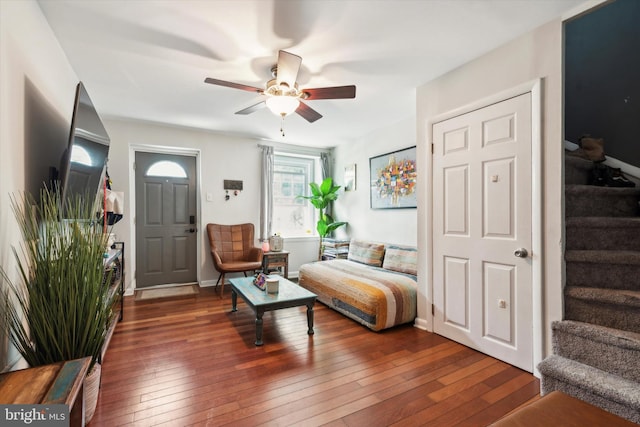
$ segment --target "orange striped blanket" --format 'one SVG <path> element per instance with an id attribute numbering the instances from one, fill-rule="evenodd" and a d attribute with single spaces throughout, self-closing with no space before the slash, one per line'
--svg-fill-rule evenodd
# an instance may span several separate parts
<path id="1" fill-rule="evenodd" d="M 328 261 L 317 262 L 301 265 L 299 272 L 299 285 L 318 295 L 317 299 L 335 310 L 375 331 L 385 329 L 397 325 L 413 321 L 416 316 L 417 282 L 415 276 L 396 272 L 343 259 L 337 259 Z"/>

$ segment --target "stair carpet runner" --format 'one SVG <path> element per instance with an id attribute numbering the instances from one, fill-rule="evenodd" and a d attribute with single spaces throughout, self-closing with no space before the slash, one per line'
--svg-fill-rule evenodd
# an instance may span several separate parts
<path id="1" fill-rule="evenodd" d="M 591 162 L 566 156 L 565 191 L 566 237 L 565 257 L 566 263 L 566 285 L 564 293 L 564 320 L 552 323 L 553 354 L 538 365 L 543 395 L 558 390 L 632 421 L 640 425 L 640 188 L 601 187 L 586 185 Z"/>

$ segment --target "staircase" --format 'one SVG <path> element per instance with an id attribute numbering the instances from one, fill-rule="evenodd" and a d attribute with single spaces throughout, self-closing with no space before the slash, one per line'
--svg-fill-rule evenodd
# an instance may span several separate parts
<path id="1" fill-rule="evenodd" d="M 564 292 L 564 320 L 552 323 L 553 354 L 538 365 L 541 376 L 542 395 L 559 390 L 640 424 L 640 215 L 640 189 L 586 186 L 591 162 L 567 155 L 565 159 L 566 267 L 566 286 Z"/>

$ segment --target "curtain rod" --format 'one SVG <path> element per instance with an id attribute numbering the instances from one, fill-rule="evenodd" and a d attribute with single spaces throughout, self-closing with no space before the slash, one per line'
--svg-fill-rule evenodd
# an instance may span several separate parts
<path id="1" fill-rule="evenodd" d="M 284 152 L 295 154 L 319 155 L 322 153 L 333 153 L 333 148 L 319 148 L 296 146 L 297 145 L 282 144 L 274 143 L 273 145 L 269 144 L 257 144 L 257 148 L 269 147 L 273 147 L 275 151 Z"/>

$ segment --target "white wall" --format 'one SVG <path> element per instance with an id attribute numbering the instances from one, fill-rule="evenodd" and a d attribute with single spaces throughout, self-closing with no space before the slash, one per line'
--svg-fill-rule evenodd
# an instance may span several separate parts
<path id="1" fill-rule="evenodd" d="M 48 136 L 68 138 L 76 85 L 78 80 L 40 9 L 36 1 L 2 1 L 0 3 L 0 263 L 14 281 L 18 276 L 10 247 L 19 244 L 20 238 L 10 206 L 10 195 L 17 195 L 26 189 L 26 176 L 37 171 L 25 170 L 25 147 L 28 138 L 42 138 Z M 0 371 L 10 367 L 19 358 L 15 352 L 7 352 L 6 339 L 0 341 Z M 33 104 L 37 103 L 37 111 L 32 110 Z"/>
<path id="2" fill-rule="evenodd" d="M 113 230 L 118 239 L 125 242 L 127 250 L 127 285 L 129 294 L 133 291 L 133 281 L 135 242 L 133 220 L 135 208 L 132 197 L 134 191 L 133 164 L 134 149 L 147 150 L 161 150 L 174 149 L 180 152 L 193 152 L 198 154 L 200 214 L 197 220 L 200 246 L 198 255 L 199 281 L 204 285 L 215 284 L 218 274 L 214 269 L 210 256 L 206 230 L 206 223 L 234 224 L 248 222 L 255 224 L 256 244 L 259 236 L 259 211 L 261 168 L 261 151 L 257 146 L 266 142 L 253 139 L 236 137 L 199 130 L 137 121 L 105 119 L 105 126 L 111 139 L 110 156 L 108 165 L 113 191 L 125 191 L 125 214 L 123 220 L 116 224 Z M 284 249 L 291 251 L 290 258 L 290 276 L 296 276 L 299 265 L 317 259 L 317 239 L 295 239 L 284 243 Z M 231 195 L 230 200 L 225 202 L 224 179 L 243 181 L 243 191 L 237 196 Z M 207 194 L 211 194 L 214 201 L 207 201 Z"/>
<path id="3" fill-rule="evenodd" d="M 345 166 L 356 163 L 356 178 L 357 186 L 356 191 L 341 191 L 335 206 L 335 220 L 349 222 L 348 227 L 340 229 L 336 236 L 342 238 L 346 236 L 354 238 L 406 245 L 417 246 L 417 209 L 370 209 L 370 181 L 369 158 L 375 156 L 410 147 L 416 145 L 416 123 L 414 117 L 380 129 L 353 142 L 340 145 L 334 149 L 334 156 L 335 162 L 333 175 L 337 184 L 344 186 L 344 174 Z M 422 174 L 422 166 L 419 160 L 417 164 L 418 175 Z"/>
<path id="4" fill-rule="evenodd" d="M 543 232 L 542 253 L 537 255 L 543 257 L 543 270 L 542 285 L 543 302 L 542 313 L 537 313 L 544 323 L 542 350 L 546 356 L 551 352 L 550 322 L 562 318 L 563 255 L 563 223 L 562 198 L 563 192 L 562 161 L 563 155 L 562 132 L 562 21 L 555 20 L 437 79 L 426 84 L 418 89 L 417 99 L 418 161 L 425 166 L 419 176 L 419 185 L 424 192 L 419 200 L 418 221 L 419 248 L 423 253 L 428 249 L 431 215 L 430 189 L 431 153 L 427 145 L 429 141 L 428 124 L 435 117 L 538 78 L 542 78 L 542 130 L 543 156 L 542 160 L 543 192 L 542 198 Z M 431 279 L 430 265 L 421 257 L 419 267 L 419 293 L 423 299 L 419 301 L 418 312 L 419 322 L 430 327 Z"/>

